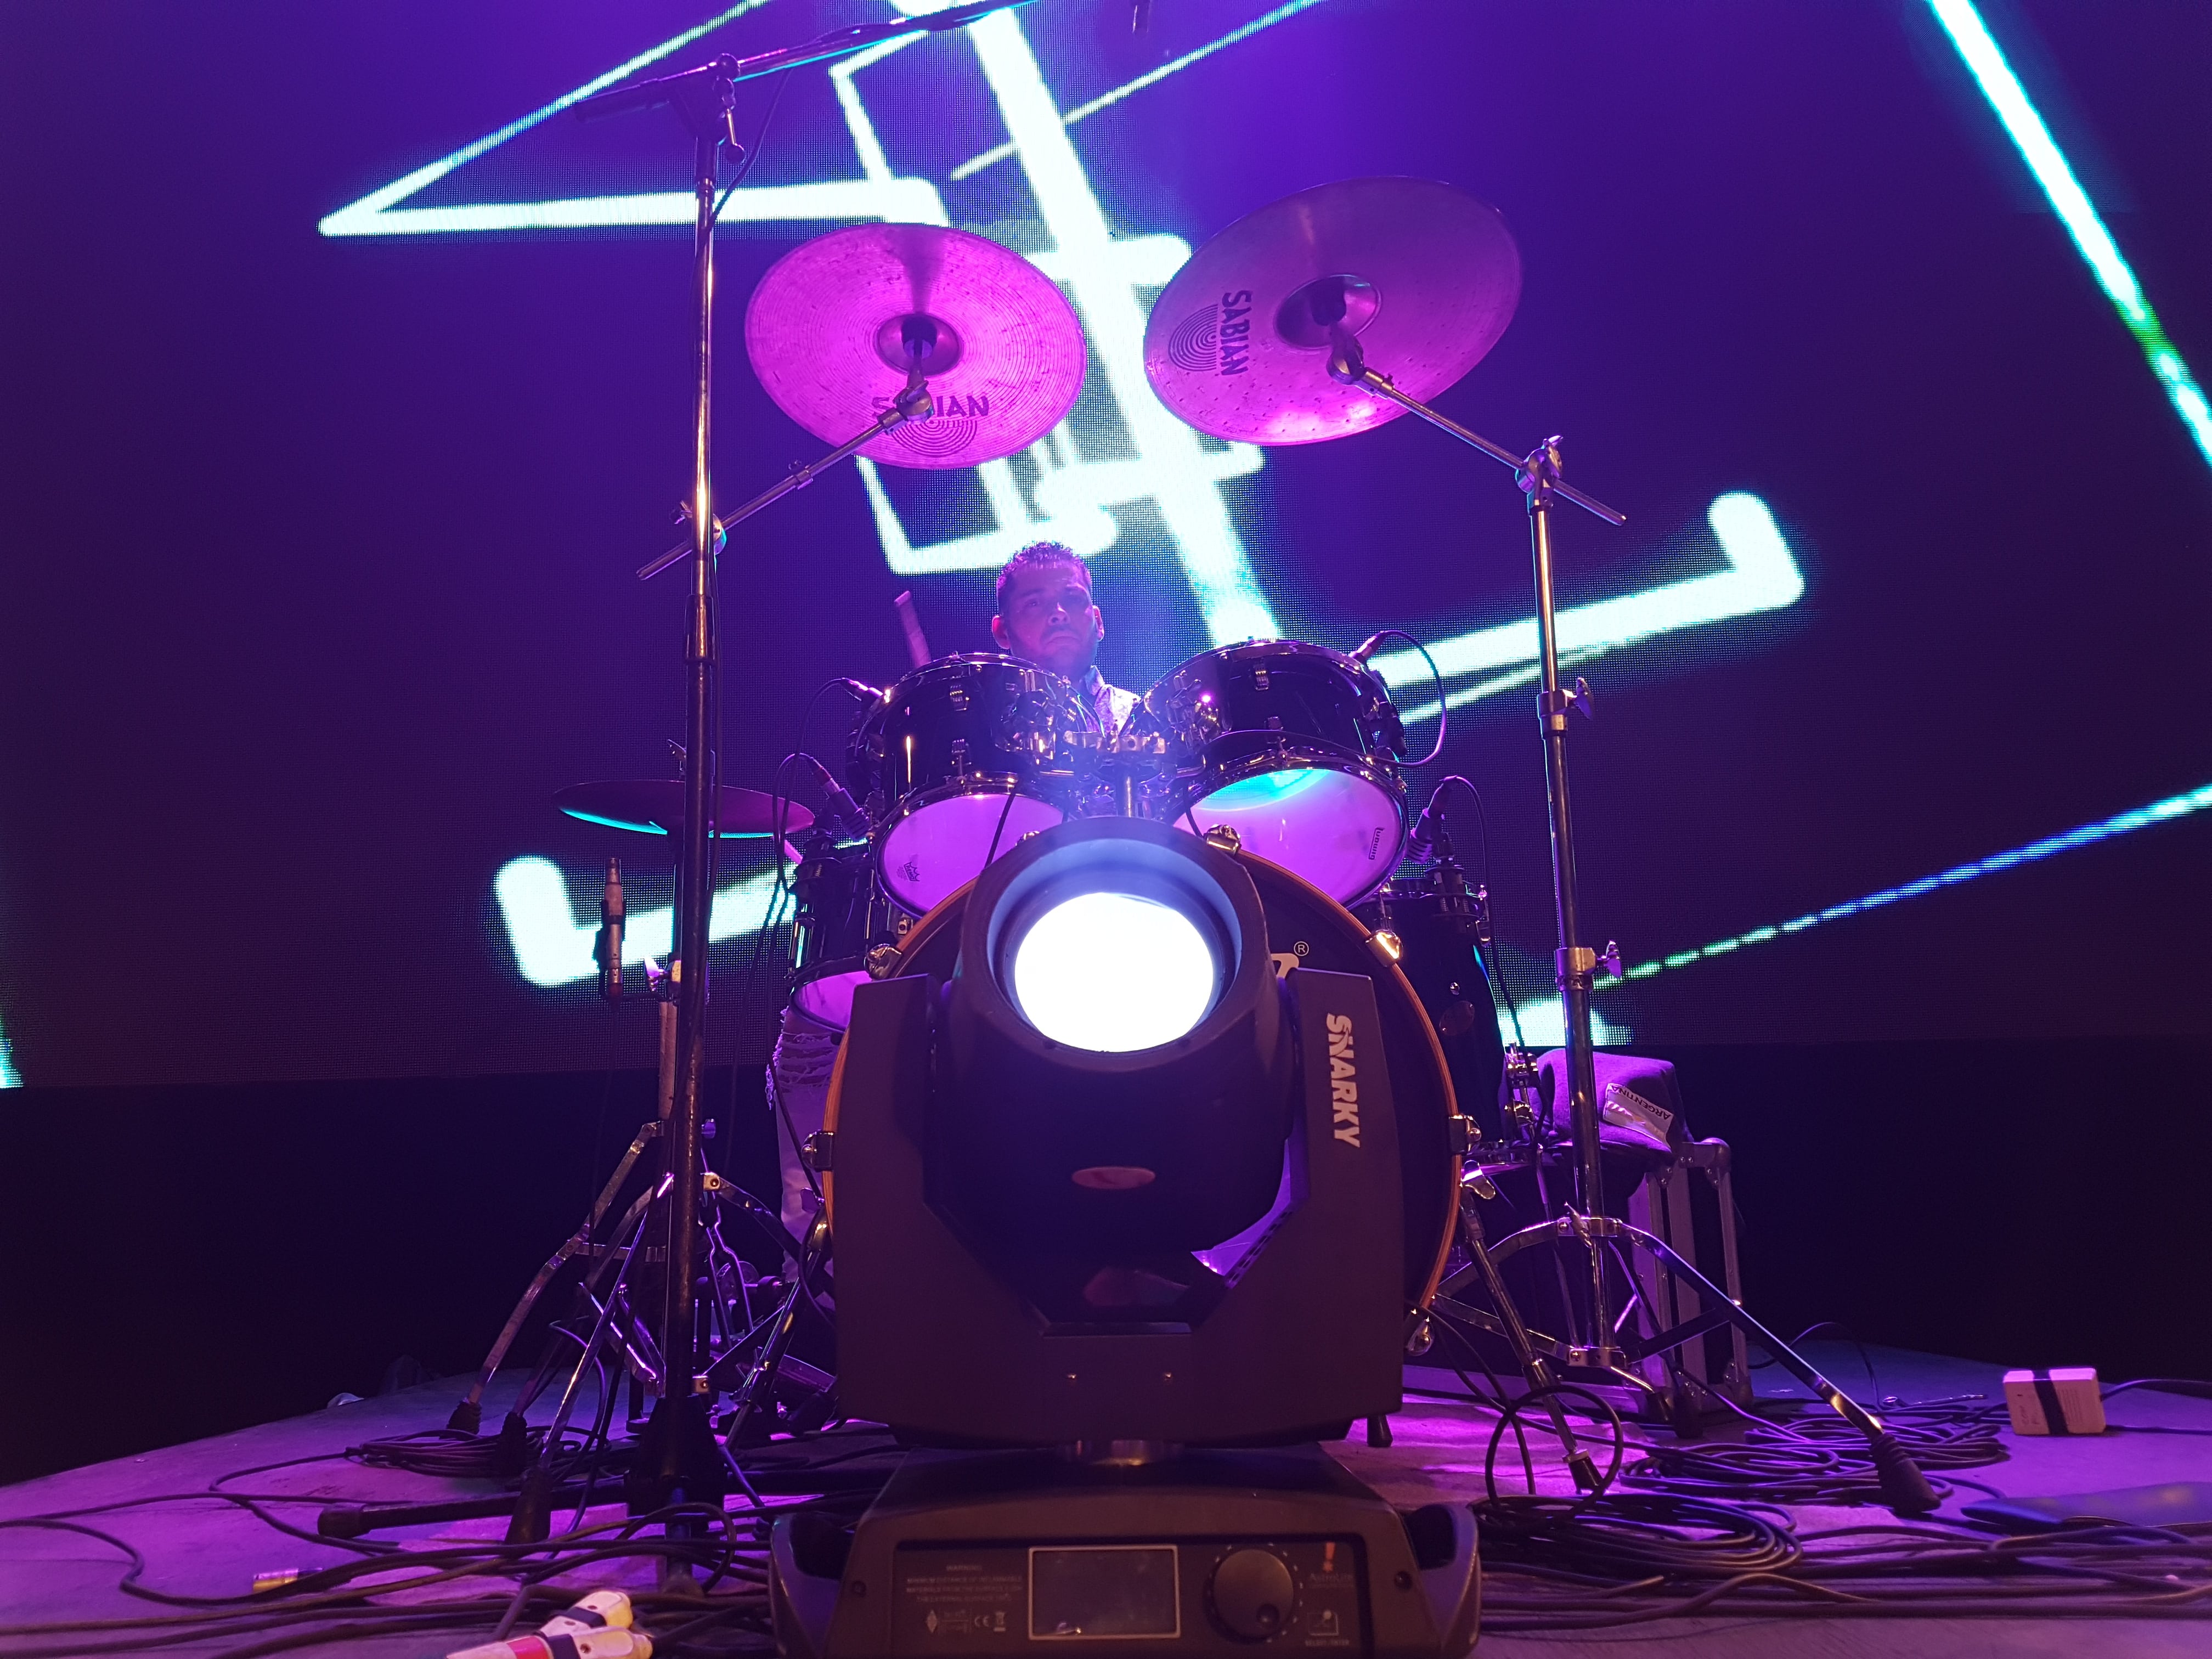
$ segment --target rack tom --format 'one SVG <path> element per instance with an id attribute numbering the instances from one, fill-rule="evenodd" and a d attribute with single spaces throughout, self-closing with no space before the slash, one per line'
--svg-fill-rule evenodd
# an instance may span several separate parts
<path id="1" fill-rule="evenodd" d="M 1406 836 L 1405 788 L 1397 768 L 1406 751 L 1401 723 L 1383 681 L 1361 661 L 1323 647 L 1289 640 L 1225 646 L 1193 657 L 1161 679 L 1145 696 L 1145 717 L 1167 736 L 1173 767 L 1157 809 L 1197 834 L 1224 825 L 1235 830 L 1244 849 L 1280 865 L 1343 903 L 1353 903 L 1376 890 L 1395 870 Z"/>
<path id="2" fill-rule="evenodd" d="M 886 692 L 855 727 L 847 760 L 850 787 L 867 800 L 880 881 L 893 902 L 915 915 L 924 914 L 1019 843 L 1024 835 L 1060 823 L 1073 811 L 1079 742 L 1086 727 L 1077 694 L 1067 680 L 1016 659 L 991 653 L 945 657 L 915 670 Z"/>

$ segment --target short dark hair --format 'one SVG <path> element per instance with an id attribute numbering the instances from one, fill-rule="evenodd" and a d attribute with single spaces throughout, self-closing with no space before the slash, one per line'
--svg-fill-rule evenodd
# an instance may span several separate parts
<path id="1" fill-rule="evenodd" d="M 1087 591 L 1092 586 L 1090 570 L 1085 560 L 1071 548 L 1055 541 L 1042 540 L 1020 548 L 1000 568 L 996 578 L 994 595 L 997 610 L 1002 617 L 1006 611 L 1006 595 L 1016 573 L 1022 570 L 1055 568 L 1071 568 L 1082 574 Z"/>

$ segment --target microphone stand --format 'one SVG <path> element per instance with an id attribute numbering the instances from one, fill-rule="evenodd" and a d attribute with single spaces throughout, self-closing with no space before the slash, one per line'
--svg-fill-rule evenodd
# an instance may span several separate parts
<path id="1" fill-rule="evenodd" d="M 805 43 L 741 58 L 725 53 L 698 68 L 609 90 L 574 106 L 582 121 L 672 105 L 692 133 L 695 210 L 692 283 L 696 309 L 689 594 L 684 641 L 686 695 L 685 793 L 676 906 L 677 1045 L 672 1099 L 661 1143 L 666 1200 L 659 1396 L 637 1450 L 629 1501 L 635 1513 L 706 1499 L 719 1506 L 727 1485 L 727 1463 L 708 1419 L 714 1384 L 699 1362 L 696 1290 L 702 1192 L 708 1178 L 701 1157 L 701 1097 L 705 1071 L 710 925 L 715 878 L 719 671 L 716 551 L 721 538 L 713 508 L 712 468 L 714 245 L 720 152 L 726 145 L 742 158 L 733 125 L 735 83 L 804 64 L 834 59 L 899 36 L 952 29 L 1025 0 L 980 0 L 927 16 L 834 31 Z M 909 341 L 916 365 L 902 393 L 868 430 L 805 472 L 786 479 L 744 509 L 757 510 L 927 405 L 919 366 L 930 345 Z M 672 1557 L 665 1565 L 674 1589 L 690 1584 L 689 1568 Z M 671 1534 L 696 1533 L 701 1523 L 696 1519 L 669 1522 Z"/>
<path id="2" fill-rule="evenodd" d="M 1318 318 L 1328 329 L 1328 374 L 1340 384 L 1369 391 L 1514 471 L 1527 498 L 1537 612 L 1540 719 L 1544 745 L 1559 942 L 1554 964 L 1565 1021 L 1571 1139 L 1575 1153 L 1575 1200 L 1559 1214 L 1523 1229 L 1486 1251 L 1479 1229 L 1468 1234 L 1477 1267 L 1500 1309 L 1477 1322 L 1510 1341 L 1525 1364 L 1538 1346 L 1569 1364 L 1626 1375 L 1606 1270 L 1609 1246 L 1643 1249 L 1696 1287 L 1708 1312 L 1638 1344 L 1646 1354 L 1669 1351 L 1723 1323 L 1733 1322 L 1868 1438 L 1885 1502 L 1901 1515 L 1932 1512 L 1940 1502 L 1923 1474 L 1893 1435 L 1658 1237 L 1605 1212 L 1590 994 L 1601 961 L 1618 972 L 1618 954 L 1610 946 L 1604 957 L 1583 942 L 1568 789 L 1566 738 L 1570 708 L 1590 715 L 1589 688 L 1579 679 L 1571 691 L 1559 680 L 1551 514 L 1556 501 L 1565 501 L 1616 526 L 1626 523 L 1623 514 L 1561 480 L 1560 439 L 1554 436 L 1524 457 L 1494 444 L 1400 390 L 1389 375 L 1371 368 L 1339 309 L 1336 318 Z M 1503 1298 L 1494 1265 L 1528 1246 L 1547 1242 L 1582 1244 L 1589 1261 L 1587 1343 L 1562 1343 L 1527 1329 Z"/>

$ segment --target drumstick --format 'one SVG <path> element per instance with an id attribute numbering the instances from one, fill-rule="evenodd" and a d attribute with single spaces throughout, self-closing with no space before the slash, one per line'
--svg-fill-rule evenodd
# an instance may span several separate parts
<path id="1" fill-rule="evenodd" d="M 911 591 L 901 592 L 894 600 L 899 617 L 913 666 L 920 668 L 933 659 L 918 618 Z"/>

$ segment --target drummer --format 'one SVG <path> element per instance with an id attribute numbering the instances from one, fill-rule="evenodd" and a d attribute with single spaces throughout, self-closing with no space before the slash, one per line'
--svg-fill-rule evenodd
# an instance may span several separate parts
<path id="1" fill-rule="evenodd" d="M 1019 549 L 998 573 L 992 635 L 1000 649 L 1066 678 L 1076 685 L 1082 706 L 1105 740 L 1115 738 L 1139 701 L 1139 695 L 1109 684 L 1095 665 L 1096 652 L 1105 634 L 1103 616 L 1093 598 L 1091 574 L 1082 557 L 1063 544 L 1043 540 Z M 797 1147 L 822 1124 L 839 1035 L 806 1018 L 795 1006 L 787 1006 L 769 1067 L 771 1097 L 783 1121 L 778 1124 L 783 1219 L 794 1233 L 803 1234 L 815 1202 L 811 1177 L 800 1161 Z"/>
<path id="2" fill-rule="evenodd" d="M 990 623 L 994 638 L 1001 650 L 1031 662 L 1075 683 L 1087 712 L 1108 741 L 1117 736 L 1139 700 L 1139 695 L 1109 684 L 1096 665 L 1095 656 L 1105 631 L 1103 614 L 1094 599 L 1091 574 L 1084 560 L 1073 550 L 1058 542 L 1039 541 L 1018 550 L 999 571 L 996 582 L 997 612 Z"/>

